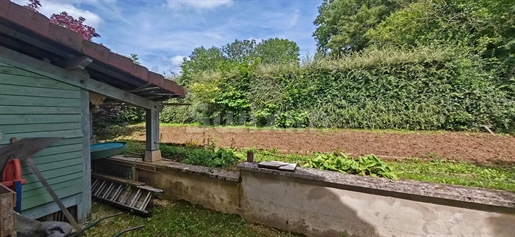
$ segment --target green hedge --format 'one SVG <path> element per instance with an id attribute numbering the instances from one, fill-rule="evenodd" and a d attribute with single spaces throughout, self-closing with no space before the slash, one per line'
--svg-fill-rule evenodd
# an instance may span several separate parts
<path id="1" fill-rule="evenodd" d="M 499 80 L 496 71 L 486 69 L 491 67 L 478 56 L 462 53 L 457 50 L 429 48 L 421 48 L 414 50 L 373 50 L 360 54 L 351 55 L 339 60 L 318 60 L 303 66 L 261 66 L 249 73 L 225 73 L 219 81 L 223 85 L 231 84 L 231 91 L 225 91 L 228 86 L 220 86 L 218 98 L 224 98 L 235 93 L 233 88 L 238 88 L 238 101 L 246 105 L 239 111 L 251 114 L 246 120 L 237 120 L 255 123 L 259 126 L 302 127 L 368 128 L 377 129 L 446 130 L 465 130 L 472 131 L 483 130 L 483 126 L 489 126 L 500 133 L 515 129 L 515 106 L 513 94 L 513 83 Z M 212 117 L 220 116 L 223 124 L 227 105 L 216 102 L 223 100 L 215 98 L 210 103 L 193 101 L 195 110 L 184 114 L 201 116 L 180 120 L 202 122 L 208 117 L 215 121 Z M 238 113 L 238 106 L 229 107 L 232 113 Z M 209 107 L 210 111 L 202 111 L 202 107 Z"/>

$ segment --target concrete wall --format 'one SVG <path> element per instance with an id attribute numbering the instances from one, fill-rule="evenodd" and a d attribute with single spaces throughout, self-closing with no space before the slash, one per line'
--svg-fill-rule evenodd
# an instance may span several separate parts
<path id="1" fill-rule="evenodd" d="M 235 214 L 239 213 L 240 196 L 240 184 L 237 172 L 233 174 L 225 174 L 213 175 L 213 169 L 202 167 L 185 165 L 173 162 L 168 163 L 161 162 L 162 165 L 149 165 L 141 162 L 134 166 L 137 171 L 137 177 L 138 181 L 143 182 L 156 188 L 162 189 L 164 193 L 163 197 L 170 200 L 184 200 L 194 204 L 200 205 L 208 209 L 231 214 Z M 122 163 L 118 161 L 99 160 L 95 162 L 93 171 L 122 177 L 126 177 L 132 165 L 127 163 Z"/>
<path id="2" fill-rule="evenodd" d="M 242 167 L 236 179 L 233 175 L 221 175 L 209 168 L 183 165 L 184 164 L 162 162 L 155 164 L 147 164 L 138 162 L 131 164 L 138 169 L 137 175 L 140 181 L 164 190 L 167 198 L 174 200 L 184 200 L 201 205 L 206 208 L 226 213 L 237 214 L 250 221 L 281 229 L 313 236 L 361 236 L 365 237 L 386 236 L 406 237 L 421 236 L 437 237 L 456 236 L 484 236 L 501 237 L 515 236 L 515 194 L 490 190 L 432 184 L 412 181 L 395 181 L 363 177 L 309 169 L 299 169 L 294 173 L 265 170 L 254 167 Z M 112 165 L 130 167 L 130 165 L 116 160 Z M 112 161 L 103 161 L 102 167 L 108 170 L 112 170 L 107 163 Z"/>
<path id="3" fill-rule="evenodd" d="M 320 182 L 314 181 L 307 181 L 294 178 L 246 171 L 242 171 L 242 207 L 244 211 L 241 215 L 246 219 L 278 228 L 306 234 L 313 236 L 362 236 L 366 237 L 383 236 L 409 237 L 418 236 L 432 236 L 436 237 L 451 236 L 514 236 L 515 230 L 515 215 L 469 209 L 429 203 L 352 191 L 329 187 Z"/>
<path id="4" fill-rule="evenodd" d="M 206 176 L 169 170 L 168 172 L 161 172 L 161 175 L 157 176 L 150 172 L 146 171 L 140 171 L 138 175 L 140 181 L 157 188 L 161 189 L 165 191 L 164 197 L 173 200 L 185 200 L 191 203 L 200 205 L 206 208 L 226 213 L 233 214 L 238 213 L 240 193 L 240 185 L 238 182 L 223 180 Z"/>

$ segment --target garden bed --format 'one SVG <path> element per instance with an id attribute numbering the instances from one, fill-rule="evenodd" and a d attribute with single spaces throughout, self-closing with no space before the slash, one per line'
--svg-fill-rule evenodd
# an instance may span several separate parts
<path id="1" fill-rule="evenodd" d="M 231 147 L 239 149 L 254 148 L 268 150 L 276 150 L 280 153 L 291 153 L 310 154 L 314 152 L 332 152 L 336 150 L 342 151 L 351 156 L 374 154 L 384 159 L 388 159 L 416 157 L 426 159 L 444 159 L 459 160 L 484 164 L 496 163 L 501 162 L 515 164 L 515 137 L 507 135 L 492 135 L 488 133 L 449 132 L 441 131 L 430 132 L 418 131 L 370 130 L 322 129 L 274 129 L 266 128 L 262 129 L 241 127 L 209 127 L 168 125 L 161 124 L 161 142 L 177 144 L 205 144 L 209 138 L 214 140 L 219 147 Z M 125 132 L 125 139 L 145 140 L 144 126 L 137 125 L 129 127 Z"/>

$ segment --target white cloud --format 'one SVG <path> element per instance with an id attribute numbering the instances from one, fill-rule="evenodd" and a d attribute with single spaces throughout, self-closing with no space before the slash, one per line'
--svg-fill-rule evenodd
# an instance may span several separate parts
<path id="1" fill-rule="evenodd" d="M 289 22 L 289 26 L 291 27 L 295 26 L 295 25 L 297 22 L 299 18 L 300 13 L 299 9 L 296 9 L 294 12 L 292 17 Z"/>
<path id="2" fill-rule="evenodd" d="M 178 9 L 182 7 L 190 7 L 198 9 L 211 9 L 216 8 L 222 6 L 228 6 L 232 4 L 234 0 L 167 0 L 167 4 L 169 8 L 174 9 Z"/>
<path id="3" fill-rule="evenodd" d="M 69 3 L 74 3 L 74 1 L 58 1 L 52 0 L 54 1 L 42 1 L 41 3 L 42 7 L 38 11 L 48 17 L 55 13 L 59 13 L 65 11 L 70 15 L 74 17 L 74 18 L 83 17 L 86 19 L 85 24 L 91 26 L 95 28 L 99 26 L 101 22 L 103 22 L 102 18 L 98 15 L 87 10 L 83 10 L 76 7 Z M 26 5 L 28 2 L 28 0 L 14 0 L 14 2 L 20 5 Z M 102 0 L 108 2 L 113 2 L 116 0 Z M 87 2 L 95 2 L 98 0 L 89 0 Z"/>
<path id="4" fill-rule="evenodd" d="M 185 56 L 179 55 L 177 55 L 175 56 L 170 59 L 172 66 L 177 67 L 181 66 L 183 62 L 183 60 L 184 58 L 189 59 Z"/>
<path id="5" fill-rule="evenodd" d="M 83 17 L 86 19 L 85 24 L 94 27 L 98 27 L 103 20 L 100 16 L 87 10 L 79 9 L 72 5 L 64 3 L 50 2 L 44 2 L 41 7 L 40 12 L 48 17 L 55 13 L 59 13 L 65 11 L 70 15 L 74 17 L 74 18 Z"/>

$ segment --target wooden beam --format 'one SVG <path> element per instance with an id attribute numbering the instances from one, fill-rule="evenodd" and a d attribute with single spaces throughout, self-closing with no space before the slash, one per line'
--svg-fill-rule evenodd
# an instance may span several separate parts
<path id="1" fill-rule="evenodd" d="M 70 71 L 61 68 L 12 50 L 4 47 L 0 45 L 0 62 L 7 64 L 33 72 L 65 83 L 98 93 L 111 98 L 132 104 L 133 105 L 149 109 L 155 109 L 155 102 L 153 101 L 114 87 L 104 83 L 91 79 L 86 72 Z"/>
<path id="2" fill-rule="evenodd" d="M 135 93 L 144 92 L 156 90 L 160 90 L 162 88 L 156 87 L 147 87 L 145 88 L 139 88 L 132 90 L 131 90 L 128 92 Z"/>
<path id="3" fill-rule="evenodd" d="M 71 59 L 65 60 L 62 66 L 63 66 L 64 69 L 69 70 L 82 70 L 86 68 L 87 66 L 93 62 L 93 59 L 86 56 L 82 56 Z"/>
<path id="4" fill-rule="evenodd" d="M 81 92 L 82 115 L 81 118 L 83 138 L 82 150 L 83 162 L 83 187 L 81 203 L 78 204 L 78 211 L 77 216 L 79 221 L 87 220 L 91 211 L 92 206 L 91 193 L 91 159 L 90 148 L 91 128 L 91 114 L 89 108 L 89 92 L 83 89 Z"/>

